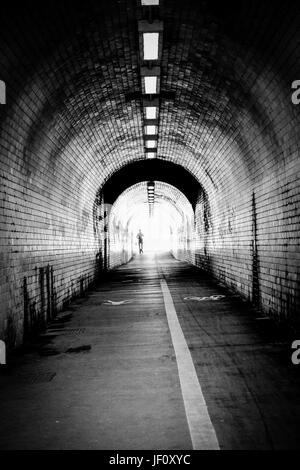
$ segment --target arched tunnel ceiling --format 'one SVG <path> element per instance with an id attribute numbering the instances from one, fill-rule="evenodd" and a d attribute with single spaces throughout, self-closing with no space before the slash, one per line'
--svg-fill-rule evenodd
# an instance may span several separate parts
<path id="1" fill-rule="evenodd" d="M 95 193 L 109 176 L 126 164 L 144 158 L 137 21 L 143 16 L 139 1 L 125 0 L 73 2 L 69 1 L 25 2 L 16 9 L 13 1 L 9 6 L 1 5 L 1 41 L 5 74 L 2 78 L 8 82 L 7 98 L 11 105 L 1 116 L 2 121 L 12 122 L 14 113 L 18 113 L 22 122 L 18 144 L 23 154 L 23 171 L 32 178 L 40 161 L 40 153 L 47 154 L 49 168 L 59 175 L 62 169 L 79 189 L 88 184 Z M 288 10 L 285 2 L 246 0 L 242 2 L 228 0 L 223 6 L 217 1 L 185 1 L 163 0 L 159 15 L 164 21 L 158 156 L 184 166 L 196 177 L 208 193 L 221 190 L 239 178 L 248 178 L 260 162 L 258 155 L 263 153 L 274 159 L 283 158 L 280 141 L 282 133 L 277 117 L 280 113 L 288 116 L 289 110 L 283 108 L 288 96 L 293 67 L 289 62 L 290 52 L 281 41 L 279 48 L 275 39 L 287 27 L 296 38 L 297 23 L 294 19 L 299 13 L 295 3 L 290 2 Z M 265 93 L 272 79 L 272 87 Z M 273 81 L 273 71 L 277 78 Z"/>

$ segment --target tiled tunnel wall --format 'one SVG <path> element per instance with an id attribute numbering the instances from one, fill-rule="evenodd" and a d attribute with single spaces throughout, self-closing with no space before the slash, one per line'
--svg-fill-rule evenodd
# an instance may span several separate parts
<path id="1" fill-rule="evenodd" d="M 105 2 L 87 1 L 79 5 L 66 1 L 21 4 L 0 5 L 1 23 L 0 79 L 6 82 L 6 104 L 0 107 L 1 180 L 0 287 L 0 335 L 12 347 L 22 343 L 24 332 L 34 329 L 87 287 L 109 262 L 105 258 L 105 208 L 98 195 L 102 184 L 124 164 L 144 158 L 140 88 L 137 22 L 143 13 L 135 0 Z M 160 10 L 164 25 L 158 153 L 160 157 L 182 165 L 194 175 L 205 190 L 206 199 L 198 202 L 196 209 L 196 250 L 184 248 L 177 255 L 207 269 L 221 280 L 251 299 L 268 313 L 294 323 L 299 322 L 299 187 L 300 107 L 291 103 L 291 83 L 299 77 L 300 14 L 296 3 L 275 2 L 252 0 L 226 2 L 220 9 L 218 2 L 165 0 Z"/>
<path id="2" fill-rule="evenodd" d="M 108 238 L 108 244 L 109 242 L 108 251 L 108 269 L 111 269 L 126 263 L 132 259 L 133 253 L 133 236 L 129 233 L 127 224 L 123 224 L 117 217 L 110 217 L 109 225 Z"/>
<path id="3" fill-rule="evenodd" d="M 286 177 L 285 168 L 282 175 L 285 183 L 282 187 L 278 182 L 278 176 L 266 173 L 266 177 L 262 179 L 261 184 L 252 191 L 248 188 L 239 192 L 237 186 L 229 199 L 230 205 L 223 197 L 207 210 L 208 205 L 206 200 L 199 200 L 195 212 L 195 250 L 174 252 L 176 258 L 189 262 L 206 270 L 223 283 L 232 288 L 254 304 L 258 308 L 270 315 L 277 321 L 283 323 L 289 322 L 290 328 L 299 329 L 299 255 L 297 238 L 299 233 L 299 194 L 295 189 L 298 169 L 296 159 L 290 169 L 290 176 Z"/>

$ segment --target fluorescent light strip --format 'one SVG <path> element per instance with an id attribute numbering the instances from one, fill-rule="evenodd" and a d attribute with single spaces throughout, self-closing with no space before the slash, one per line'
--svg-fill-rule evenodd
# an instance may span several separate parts
<path id="1" fill-rule="evenodd" d="M 148 135 L 155 135 L 157 132 L 156 126 L 152 125 L 146 125 L 145 128 L 145 134 Z"/>
<path id="2" fill-rule="evenodd" d="M 145 93 L 148 94 L 157 94 L 158 90 L 157 87 L 158 83 L 157 78 L 156 76 L 145 76 L 144 79 L 144 85 Z"/>
<path id="3" fill-rule="evenodd" d="M 145 106 L 145 113 L 146 119 L 156 119 L 157 115 L 158 109 L 159 108 L 151 106 L 147 106 L 146 108 Z"/>
<path id="4" fill-rule="evenodd" d="M 156 148 L 157 144 L 157 141 L 155 140 L 148 140 L 144 143 L 146 144 L 146 148 Z"/>
<path id="5" fill-rule="evenodd" d="M 150 32 L 152 33 L 143 33 L 143 59 L 146 60 L 157 60 L 158 58 L 159 42 L 159 33 L 155 32 Z"/>
<path id="6" fill-rule="evenodd" d="M 141 0 L 141 5 L 144 6 L 154 6 L 159 5 L 159 0 Z"/>
<path id="7" fill-rule="evenodd" d="M 156 153 L 154 152 L 147 152 L 146 155 L 146 157 L 150 159 L 155 158 L 156 158 Z"/>

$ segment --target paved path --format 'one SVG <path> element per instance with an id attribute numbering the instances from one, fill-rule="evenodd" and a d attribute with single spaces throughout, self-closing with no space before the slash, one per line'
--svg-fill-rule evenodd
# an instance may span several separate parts
<path id="1" fill-rule="evenodd" d="M 13 358 L 10 376 L 0 376 L 0 449 L 202 449 L 269 449 L 300 448 L 300 366 L 292 366 L 290 344 L 277 337 L 268 320 L 258 320 L 242 301 L 208 279 L 199 270 L 168 256 L 141 255 L 130 263 L 110 272 L 106 279 L 84 298 L 76 301 L 54 321 L 40 338 L 21 355 Z"/>

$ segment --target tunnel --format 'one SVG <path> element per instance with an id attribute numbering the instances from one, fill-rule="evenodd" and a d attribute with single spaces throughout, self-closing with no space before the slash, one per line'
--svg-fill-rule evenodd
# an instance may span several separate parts
<path id="1" fill-rule="evenodd" d="M 1 223 L 0 384 L 0 449 L 288 449 L 299 449 L 300 349 L 299 283 L 300 7 L 296 1 L 246 0 L 109 0 L 18 2 L 14 0 L 0 3 L 0 113 Z"/>

